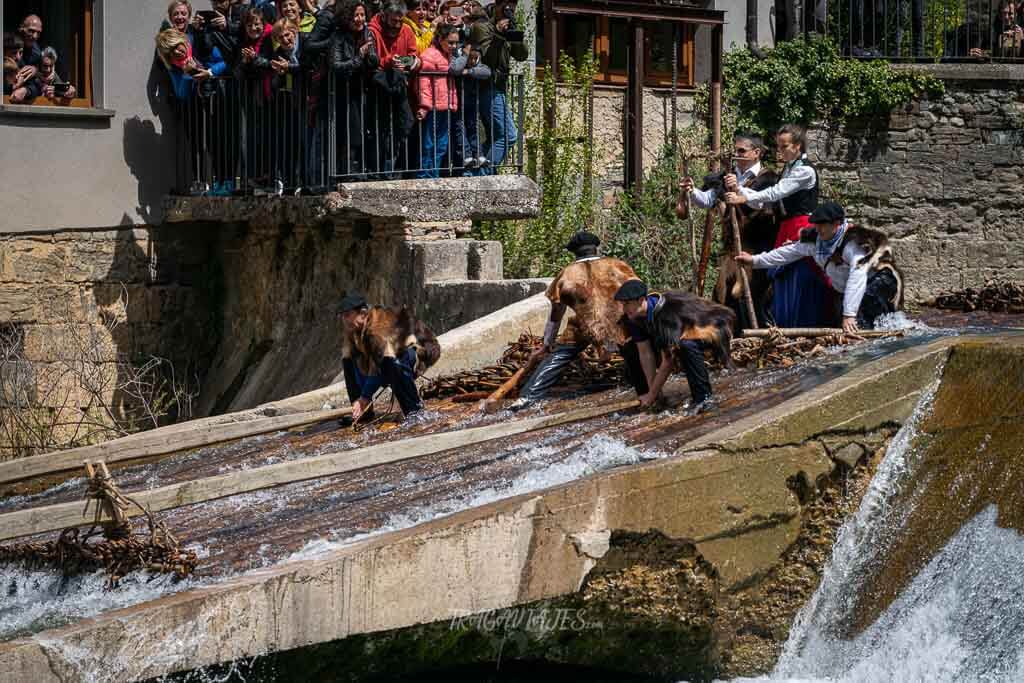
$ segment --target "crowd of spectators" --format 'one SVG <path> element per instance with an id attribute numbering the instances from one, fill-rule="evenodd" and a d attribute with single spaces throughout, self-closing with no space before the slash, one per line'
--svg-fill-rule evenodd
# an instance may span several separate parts
<path id="1" fill-rule="evenodd" d="M 9 97 L 12 104 L 24 104 L 69 105 L 77 94 L 74 86 L 64 80 L 58 73 L 58 52 L 52 47 L 42 47 L 43 22 L 38 15 L 29 15 L 24 18 L 16 32 L 3 34 L 4 95 Z"/>
<path id="2" fill-rule="evenodd" d="M 338 151 L 337 176 L 374 177 L 438 177 L 443 172 L 470 175 L 494 174 L 517 140 L 518 133 L 508 97 L 511 63 L 527 57 L 523 33 L 514 25 L 518 0 L 323 0 L 322 6 L 315 0 L 211 0 L 211 9 L 195 11 L 188 0 L 173 0 L 156 39 L 157 54 L 170 79 L 177 101 L 199 107 L 204 99 L 218 95 L 228 83 L 243 84 L 256 106 L 277 100 L 283 92 L 291 104 L 307 112 L 301 144 L 317 158 L 325 146 L 324 126 L 331 120 Z M 249 125 L 238 153 L 245 164 L 266 141 L 267 131 L 256 131 Z M 277 113 L 258 120 L 264 128 L 286 125 Z M 296 163 L 287 154 L 278 152 L 273 167 Z M 284 183 L 274 177 L 264 178 L 280 191 Z M 248 115 L 244 105 L 238 115 Z"/>

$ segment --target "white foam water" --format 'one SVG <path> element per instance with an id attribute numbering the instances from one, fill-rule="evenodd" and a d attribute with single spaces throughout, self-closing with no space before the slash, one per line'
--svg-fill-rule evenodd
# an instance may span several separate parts
<path id="1" fill-rule="evenodd" d="M 53 571 L 30 571 L 13 567 L 1 567 L 0 572 L 0 585 L 4 598 L 0 605 L 0 641 L 6 640 L 52 628 L 56 628 L 99 613 L 132 605 L 196 586 L 196 582 L 188 581 L 175 582 L 169 575 L 152 575 L 146 572 L 136 572 L 124 577 L 116 590 L 106 590 L 107 576 L 103 571 L 67 578 Z"/>
<path id="2" fill-rule="evenodd" d="M 564 460 L 532 468 L 504 484 L 474 491 L 468 494 L 450 498 L 389 517 L 387 523 L 372 532 L 339 538 L 319 538 L 309 541 L 305 546 L 288 557 L 286 561 L 313 559 L 368 538 L 385 533 L 404 529 L 467 509 L 563 484 L 608 469 L 667 456 L 658 452 L 646 451 L 627 445 L 623 440 L 603 435 L 596 435 L 586 440 Z M 542 443 L 523 450 L 512 456 L 515 461 L 527 463 L 552 455 L 561 449 L 556 445 L 567 437 L 564 433 L 548 439 L 554 443 Z"/>
<path id="3" fill-rule="evenodd" d="M 884 560 L 896 530 L 901 528 L 915 498 L 900 509 L 890 503 L 911 482 L 928 440 L 917 426 L 931 408 L 934 386 L 921 400 L 913 416 L 893 440 L 856 514 L 841 529 L 819 588 L 797 618 L 777 666 L 770 676 L 746 681 L 834 681 L 848 683 L 894 681 L 1024 681 L 1024 538 L 1014 530 L 996 526 L 998 510 L 992 505 L 962 527 L 871 626 L 850 640 L 838 636 L 836 626 L 848 618 L 859 594 L 866 567 Z"/>

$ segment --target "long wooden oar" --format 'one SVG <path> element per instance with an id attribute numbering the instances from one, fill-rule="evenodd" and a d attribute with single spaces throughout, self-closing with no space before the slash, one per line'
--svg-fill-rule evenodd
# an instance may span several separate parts
<path id="1" fill-rule="evenodd" d="M 636 407 L 639 401 L 629 400 L 552 415 L 424 436 L 331 454 L 174 484 L 146 491 L 131 492 L 133 500 L 153 512 L 195 504 L 245 493 L 392 463 L 410 460 L 476 444 L 597 417 Z M 81 501 L 27 509 L 0 515 L 0 541 L 91 523 L 92 519 L 83 519 Z M 131 517 L 143 514 L 140 510 L 133 508 L 125 513 Z"/>
<path id="2" fill-rule="evenodd" d="M 128 436 L 95 445 L 27 457 L 0 463 L 0 485 L 40 476 L 75 470 L 86 460 L 113 463 L 168 454 L 262 434 L 335 419 L 351 414 L 351 407 L 333 410 L 317 411 L 231 423 L 212 423 L 208 420 L 192 427 L 184 423 Z"/>

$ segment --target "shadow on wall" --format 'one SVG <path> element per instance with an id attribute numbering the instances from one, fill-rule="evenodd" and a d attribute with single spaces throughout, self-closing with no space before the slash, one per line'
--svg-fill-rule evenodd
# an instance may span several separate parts
<path id="1" fill-rule="evenodd" d="M 137 182 L 138 204 L 135 208 L 136 216 L 129 220 L 128 224 L 158 225 L 162 220 L 161 202 L 173 187 L 175 176 L 177 125 L 174 115 L 170 82 L 162 65 L 154 56 L 146 86 L 147 97 L 153 117 L 159 121 L 159 131 L 152 118 L 142 119 L 137 116 L 125 120 L 123 134 L 123 153 L 125 162 Z"/>
<path id="2" fill-rule="evenodd" d="M 119 362 L 109 370 L 117 375 L 112 395 L 107 398 L 114 417 L 126 425 L 138 421 L 140 427 L 154 427 L 140 397 L 147 394 L 159 413 L 167 415 L 160 423 L 176 419 L 180 410 L 188 410 L 188 405 L 175 403 L 173 392 L 197 395 L 219 340 L 222 276 L 219 270 L 219 260 L 212 257 L 216 233 L 206 225 L 197 224 L 173 227 L 122 228 L 117 231 L 107 273 L 98 276 L 92 289 L 98 318 L 108 324 Z M 139 369 L 156 358 L 162 359 L 158 368 L 148 374 L 139 375 Z M 164 382 L 163 389 L 172 391 L 172 396 L 156 389 L 150 382 Z"/>

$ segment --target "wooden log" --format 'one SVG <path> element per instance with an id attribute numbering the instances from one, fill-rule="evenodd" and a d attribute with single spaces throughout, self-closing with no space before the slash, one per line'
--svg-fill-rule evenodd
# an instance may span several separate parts
<path id="1" fill-rule="evenodd" d="M 843 328 L 771 328 L 767 329 L 747 329 L 743 331 L 741 336 L 745 338 L 766 338 L 776 333 L 787 338 L 806 337 L 810 338 L 844 334 Z M 903 331 L 868 330 L 864 330 L 848 336 L 857 336 L 865 338 L 875 338 L 891 336 L 901 336 Z"/>
<path id="2" fill-rule="evenodd" d="M 486 391 L 477 391 L 475 392 L 469 392 L 452 396 L 449 400 L 454 403 L 475 403 L 489 397 L 492 392 Z"/>
<path id="3" fill-rule="evenodd" d="M 479 407 L 481 411 L 487 414 L 491 414 L 495 412 L 500 408 L 501 402 L 507 395 L 518 388 L 520 382 L 526 374 L 526 366 L 516 371 L 508 380 L 481 402 Z"/>
<path id="4" fill-rule="evenodd" d="M 754 330 L 758 329 L 758 326 L 756 314 L 746 270 L 742 264 L 737 263 L 736 265 L 739 272 L 744 299 L 750 321 Z M 729 211 L 736 252 L 739 253 L 743 251 L 737 215 L 737 210 L 735 206 L 729 206 Z"/>
<path id="5" fill-rule="evenodd" d="M 74 470 L 81 467 L 83 460 L 102 460 L 109 463 L 163 455 L 257 435 L 335 419 L 349 415 L 351 407 L 327 411 L 316 411 L 231 423 L 205 423 L 189 428 L 187 423 L 140 433 L 94 445 L 27 457 L 0 463 L 0 484 L 15 482 L 39 476 Z"/>
<path id="6" fill-rule="evenodd" d="M 540 355 L 535 356 L 531 354 L 524 366 L 518 370 L 505 382 L 485 400 L 480 403 L 480 410 L 487 414 L 491 414 L 497 411 L 500 407 L 500 401 L 513 391 L 518 389 L 521 383 L 539 364 L 543 357 L 548 354 L 545 353 Z"/>
<path id="7" fill-rule="evenodd" d="M 386 464 L 410 460 L 476 444 L 602 416 L 638 406 L 638 400 L 629 400 L 552 415 L 418 437 L 236 472 L 130 493 L 137 503 L 153 512 L 181 507 L 273 487 L 340 474 Z M 27 509 L 0 515 L 0 541 L 91 523 L 83 518 L 81 501 Z M 125 515 L 132 516 L 144 514 L 134 505 Z"/>
<path id="8" fill-rule="evenodd" d="M 715 208 L 709 208 L 706 212 L 706 216 L 700 260 L 695 272 L 694 289 L 694 293 L 698 296 L 703 297 L 705 285 L 705 278 L 710 258 L 714 232 L 714 218 Z"/>

